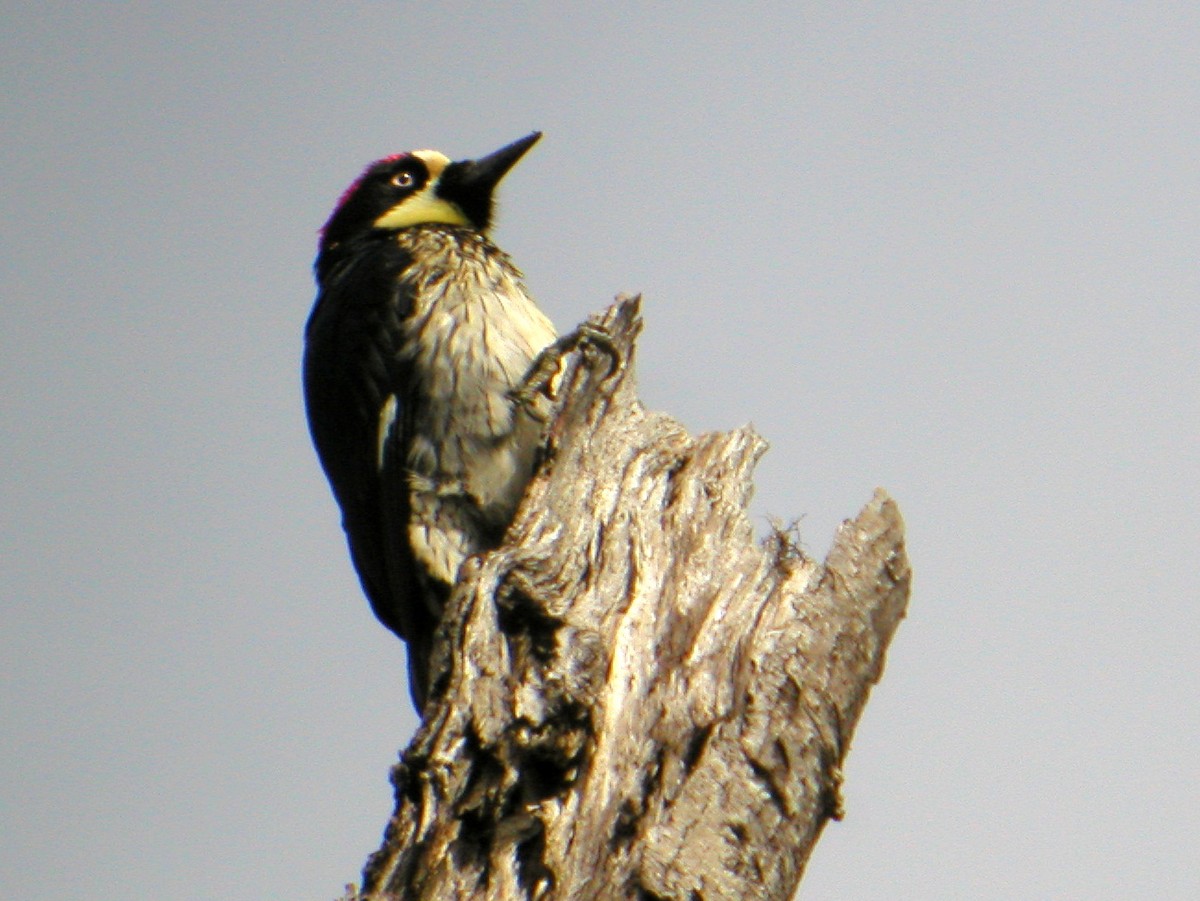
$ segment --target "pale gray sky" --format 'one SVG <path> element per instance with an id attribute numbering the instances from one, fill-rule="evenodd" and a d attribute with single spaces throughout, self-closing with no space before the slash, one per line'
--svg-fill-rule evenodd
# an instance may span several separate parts
<path id="1" fill-rule="evenodd" d="M 200 901 L 333 898 L 358 872 L 392 809 L 386 769 L 412 730 L 400 645 L 373 620 L 360 594 L 304 424 L 297 371 L 316 232 L 343 187 L 372 158 L 416 146 L 475 156 L 538 128 L 547 136 L 504 184 L 498 237 L 560 328 L 568 328 L 620 291 L 644 291 L 647 326 L 639 366 L 644 399 L 698 431 L 753 422 L 773 446 L 760 468 L 755 515 L 797 516 L 813 553 L 883 484 L 903 505 L 916 577 L 912 603 L 845 770 L 847 819 L 825 831 L 800 895 L 804 899 L 1193 899 L 1200 896 L 1196 546 L 1200 535 L 1200 274 L 1200 7 L 1189 3 L 793 3 L 272 4 L 8 3 L 3 14 L 3 325 L 0 329 L 0 560 L 4 623 L 0 631 L 0 896 L 124 900 L 134 894 Z"/>

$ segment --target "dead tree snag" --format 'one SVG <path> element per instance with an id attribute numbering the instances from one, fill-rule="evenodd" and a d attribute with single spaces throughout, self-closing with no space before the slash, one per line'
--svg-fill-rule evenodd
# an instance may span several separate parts
<path id="1" fill-rule="evenodd" d="M 397 806 L 381 847 L 367 864 L 360 899 L 789 899 L 825 821 L 840 816 L 840 767 L 870 688 L 881 676 L 885 651 L 908 603 L 909 574 L 899 510 L 882 490 L 841 529 L 824 564 L 805 558 L 781 531 L 760 545 L 746 516 L 752 469 L 766 445 L 750 428 L 692 437 L 667 416 L 646 411 L 636 399 L 632 367 L 640 304 L 634 299 L 620 302 L 549 355 L 523 401 L 542 405 L 547 419 L 544 458 L 503 547 L 464 565 L 436 644 L 432 696 L 424 723 L 393 773 Z"/>

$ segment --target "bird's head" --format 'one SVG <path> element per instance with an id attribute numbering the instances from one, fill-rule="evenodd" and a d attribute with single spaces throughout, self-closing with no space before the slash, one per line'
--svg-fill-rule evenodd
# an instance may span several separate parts
<path id="1" fill-rule="evenodd" d="M 330 250 L 350 238 L 376 231 L 393 231 L 418 225 L 442 223 L 486 231 L 492 222 L 494 189 L 501 179 L 541 137 L 541 132 L 535 132 L 480 159 L 453 162 L 439 151 L 419 150 L 387 157 L 370 165 L 344 193 L 321 233 L 321 250 Z"/>

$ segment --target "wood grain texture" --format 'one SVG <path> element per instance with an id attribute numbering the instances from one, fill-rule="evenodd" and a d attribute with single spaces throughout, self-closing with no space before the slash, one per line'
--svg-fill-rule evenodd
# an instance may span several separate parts
<path id="1" fill-rule="evenodd" d="M 368 861 L 358 899 L 790 899 L 824 823 L 840 814 L 840 767 L 870 688 L 881 676 L 886 648 L 906 608 L 910 577 L 899 510 L 882 490 L 841 529 L 823 565 L 804 557 L 781 530 L 759 544 L 747 517 L 752 471 L 767 445 L 750 428 L 692 437 L 670 417 L 646 411 L 635 397 L 633 348 L 640 328 L 638 299 L 625 299 L 548 354 L 530 391 L 547 420 L 543 460 L 502 547 L 465 564 L 434 647 L 432 693 L 423 725 L 393 772 L 397 806 L 381 847 Z"/>

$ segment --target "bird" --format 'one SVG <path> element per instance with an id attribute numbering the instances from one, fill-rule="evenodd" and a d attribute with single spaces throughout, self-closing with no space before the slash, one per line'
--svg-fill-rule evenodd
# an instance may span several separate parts
<path id="1" fill-rule="evenodd" d="M 496 185 L 542 136 L 537 131 L 483 157 L 456 161 L 433 149 L 390 155 L 368 166 L 342 195 L 320 233 L 314 269 L 318 292 L 304 331 L 303 388 L 310 434 L 340 511 L 352 562 L 376 618 L 407 643 L 410 689 L 416 709 L 422 713 L 431 691 L 429 667 L 432 639 L 463 560 L 499 544 L 532 477 L 542 424 L 518 398 L 521 385 L 541 352 L 557 340 L 554 326 L 532 299 L 516 266 L 490 239 Z"/>

